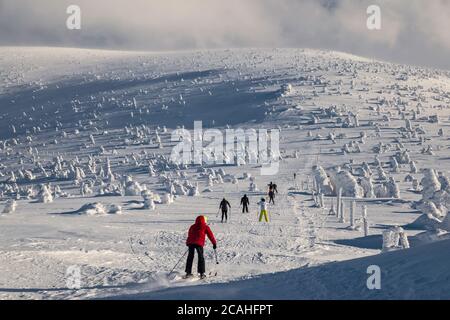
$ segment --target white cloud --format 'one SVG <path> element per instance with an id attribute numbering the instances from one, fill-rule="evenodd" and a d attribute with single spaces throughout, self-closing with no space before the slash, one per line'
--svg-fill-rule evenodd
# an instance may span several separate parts
<path id="1" fill-rule="evenodd" d="M 0 0 L 0 44 L 45 45 L 161 50 L 228 47 L 309 47 L 339 50 L 393 61 L 450 68 L 450 32 L 450 0 L 444 0 L 269 0 L 66 0 Z M 78 4 L 82 10 L 82 31 L 70 31 L 65 28 L 66 8 L 70 4 Z M 382 31 L 369 31 L 366 27 L 366 8 L 371 4 L 379 4 L 382 10 Z"/>

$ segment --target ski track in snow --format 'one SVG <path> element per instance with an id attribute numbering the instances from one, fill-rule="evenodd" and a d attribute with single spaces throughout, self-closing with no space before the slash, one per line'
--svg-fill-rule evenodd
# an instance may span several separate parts
<path id="1" fill-rule="evenodd" d="M 306 273 L 302 284 L 311 297 L 328 298 L 333 281 L 326 283 L 314 268 L 324 266 L 327 278 L 333 276 L 328 263 L 380 254 L 381 243 L 374 246 L 357 245 L 357 240 L 363 237 L 362 231 L 352 231 L 328 213 L 331 199 L 325 198 L 325 209 L 316 208 L 311 196 L 299 184 L 310 180 L 311 167 L 317 163 L 326 168 L 347 163 L 372 162 L 375 155 L 373 148 L 381 142 L 391 147 L 401 140 L 420 168 L 435 167 L 448 172 L 448 137 L 437 137 L 437 125 L 421 119 L 415 121 L 427 131 L 425 141 L 402 139 L 403 120 L 394 108 L 378 114 L 374 109 L 379 103 L 380 95 L 420 100 L 407 89 L 416 86 L 429 101 L 423 108 L 428 115 L 439 114 L 443 120 L 439 126 L 449 130 L 449 109 L 439 107 L 448 97 L 436 102 L 435 88 L 450 93 L 450 82 L 448 73 L 389 64 L 338 53 L 312 50 L 276 49 L 219 50 L 176 53 L 112 52 L 96 50 L 33 48 L 0 48 L 0 109 L 0 140 L 7 141 L 18 136 L 20 143 L 0 147 L 0 183 L 6 183 L 11 170 L 31 165 L 28 146 L 39 149 L 39 156 L 48 171 L 56 155 L 60 155 L 69 160 L 94 154 L 103 161 L 108 157 L 114 174 L 129 175 L 156 193 L 162 194 L 164 187 L 157 177 L 149 177 L 146 164 L 134 165 L 128 156 L 146 151 L 148 156 L 168 156 L 174 143 L 170 141 L 170 130 L 181 125 L 191 128 L 194 120 L 203 120 L 205 127 L 275 128 L 281 126 L 280 145 L 284 159 L 276 176 L 261 176 L 259 166 L 222 166 L 226 172 L 239 178 L 236 185 L 229 182 L 214 185 L 211 192 L 202 192 L 208 185 L 194 168 L 182 170 L 190 181 L 198 183 L 201 194 L 196 197 L 180 196 L 170 205 L 157 205 L 155 212 L 142 208 L 143 201 L 141 196 L 81 196 L 79 187 L 69 180 L 39 177 L 30 184 L 52 182 L 71 195 L 46 204 L 21 196 L 16 212 L 0 214 L 0 299 L 90 299 L 132 296 L 136 298 L 170 289 L 208 284 L 212 286 L 250 281 L 284 271 Z M 393 147 L 379 155 L 386 170 L 398 183 L 405 203 L 367 201 L 373 241 L 389 226 L 408 224 L 418 217 L 409 202 L 420 200 L 420 195 L 410 191 L 411 184 L 403 181 L 410 169 L 402 164 L 399 172 L 390 172 L 388 164 L 395 151 Z M 194 283 L 178 280 L 184 269 L 184 259 L 176 269 L 176 280 L 169 280 L 167 274 L 184 253 L 187 230 L 197 215 L 205 215 L 218 241 L 218 265 L 210 242 L 204 247 L 209 278 Z M 330 118 L 319 119 L 321 123 L 311 124 L 312 117 L 331 105 L 346 106 L 349 111 L 360 113 L 361 126 L 357 128 L 341 128 Z M 271 180 L 279 186 L 275 204 L 269 206 L 270 224 L 257 222 L 257 203 Z M 151 136 L 142 138 L 124 132 L 124 127 L 143 123 L 153 128 L 167 124 L 168 132 L 159 132 L 163 147 L 159 148 Z M 97 216 L 78 214 L 79 207 L 92 202 L 121 205 L 123 213 Z M 359 139 L 361 131 L 368 135 L 361 153 L 341 154 L 343 144 Z M 228 224 L 221 224 L 216 210 L 223 196 L 230 200 L 232 207 Z M 81 289 L 68 289 L 67 267 L 79 266 L 81 275 Z M 250 214 L 240 214 L 239 199 L 246 192 L 250 199 Z M 247 192 L 250 181 L 242 178 L 244 171 L 256 178 L 260 192 Z M 325 138 L 331 129 L 343 134 L 334 144 Z M 294 86 L 294 92 L 284 96 L 280 93 L 281 86 L 288 83 Z M 423 154 L 420 150 L 430 143 L 435 148 L 433 157 Z M 2 209 L 12 194 L 5 194 L 0 200 Z M 399 81 L 396 76 L 411 73 L 410 78 Z M 382 124 L 378 133 L 371 120 Z M 301 154 L 299 160 L 292 156 L 295 150 Z M 28 186 L 29 182 L 19 181 L 19 186 Z M 95 144 L 90 143 L 91 133 L 95 138 Z M 355 78 L 355 88 L 348 83 Z M 356 218 L 360 219 L 360 202 Z M 14 122 L 17 132 L 11 133 Z M 156 168 L 159 174 L 167 169 Z M 419 231 L 407 231 L 411 236 Z M 389 115 L 389 122 L 382 119 Z"/>
<path id="2" fill-rule="evenodd" d="M 147 236 L 144 228 L 139 232 L 132 231 L 127 227 L 124 231 L 134 242 L 134 254 L 126 238 L 112 245 L 103 242 L 104 250 L 88 249 L 83 246 L 97 248 L 100 244 L 83 238 L 80 250 L 30 250 L 39 247 L 46 242 L 32 242 L 25 245 L 31 249 L 26 251 L 0 251 L 1 274 L 8 277 L 7 282 L 15 285 L 17 289 L 1 289 L 1 298 L 85 299 L 152 291 L 177 286 L 190 285 L 190 282 L 167 280 L 166 275 L 182 255 L 185 249 L 186 224 L 174 224 L 173 229 L 159 230 Z M 318 209 L 305 209 L 303 199 L 288 195 L 287 187 L 276 196 L 276 206 L 270 205 L 270 224 L 257 222 L 256 210 L 247 214 L 236 212 L 237 208 L 232 208 L 229 222 L 223 225 L 214 217 L 210 223 L 219 243 L 218 254 L 220 265 L 216 265 L 210 243 L 206 248 L 207 273 L 215 276 L 200 282 L 204 284 L 244 279 L 263 273 L 268 273 L 318 264 L 314 257 L 327 243 L 322 243 L 319 233 L 326 220 L 326 216 Z M 67 290 L 66 285 L 66 268 L 72 265 L 80 266 L 82 274 L 82 290 Z M 181 273 L 185 262 L 184 258 L 175 272 Z M 53 238 L 52 245 L 58 248 L 58 240 Z M 288 181 L 280 180 L 280 185 L 288 185 Z M 17 278 L 8 272 L 12 267 Z M 24 290 L 31 283 L 36 284 L 31 288 Z M 41 282 L 36 282 L 36 278 L 42 278 Z M 124 262 L 128 267 L 121 267 Z M 138 240 L 144 244 L 139 246 Z"/>

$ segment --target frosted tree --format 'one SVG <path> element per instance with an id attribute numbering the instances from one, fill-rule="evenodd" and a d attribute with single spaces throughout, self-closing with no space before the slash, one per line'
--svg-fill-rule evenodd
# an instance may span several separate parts
<path id="1" fill-rule="evenodd" d="M 144 203 L 143 207 L 144 209 L 155 210 L 156 206 L 153 198 L 153 194 L 150 192 L 143 192 L 142 195 L 144 199 Z"/>
<path id="2" fill-rule="evenodd" d="M 399 164 L 396 158 L 394 157 L 392 157 L 391 160 L 391 167 L 392 171 L 396 173 L 400 172 L 400 169 Z"/>
<path id="3" fill-rule="evenodd" d="M 441 189 L 441 185 L 435 170 L 428 168 L 424 170 L 424 176 L 421 181 L 421 184 L 423 188 L 422 193 L 422 200 L 425 201 L 432 199 L 435 193 Z"/>
<path id="4" fill-rule="evenodd" d="M 375 198 L 375 194 L 373 180 L 371 176 L 366 176 L 368 177 L 362 177 L 360 181 L 360 184 L 364 191 L 364 197 L 367 198 Z"/>
<path id="5" fill-rule="evenodd" d="M 139 183 L 139 182 L 133 180 L 131 176 L 126 176 L 125 181 L 125 186 L 124 188 L 126 197 L 127 196 L 138 196 L 142 194 L 142 193 L 145 189 L 146 188 Z"/>
<path id="6" fill-rule="evenodd" d="M 174 198 L 172 194 L 169 193 L 165 193 L 162 198 L 161 201 L 164 204 L 170 204 L 174 202 Z"/>
<path id="7" fill-rule="evenodd" d="M 42 203 L 52 203 L 53 201 L 53 196 L 51 191 L 49 187 L 43 184 L 40 187 L 40 191 L 38 195 L 38 201 Z"/>
<path id="8" fill-rule="evenodd" d="M 192 187 L 189 188 L 189 190 L 188 195 L 191 196 L 196 196 L 200 195 L 198 184 L 197 182 L 196 185 Z"/>
<path id="9" fill-rule="evenodd" d="M 12 170 L 10 174 L 9 182 L 13 183 L 17 182 L 17 179 L 15 174 Z"/>
<path id="10" fill-rule="evenodd" d="M 439 172 L 439 174 L 438 179 L 441 185 L 441 190 L 449 192 L 450 190 L 450 180 L 443 172 Z"/>
<path id="11" fill-rule="evenodd" d="M 332 176 L 332 182 L 334 186 L 334 190 L 342 189 L 342 195 L 348 197 L 363 198 L 364 196 L 364 191 L 362 187 L 358 183 L 357 179 L 348 171 L 343 170 L 333 175 Z"/>
<path id="12" fill-rule="evenodd" d="M 250 182 L 249 189 L 249 191 L 254 192 L 260 191 L 258 189 L 258 188 L 257 184 L 254 182 Z"/>
<path id="13" fill-rule="evenodd" d="M 398 227 L 391 228 L 387 230 L 383 231 L 383 242 L 382 251 L 384 252 L 401 249 L 406 249 L 410 247 L 409 243 L 408 238 L 403 228 L 396 226 Z"/>
<path id="14" fill-rule="evenodd" d="M 80 194 L 83 196 L 92 194 L 93 192 L 91 188 L 89 183 L 81 183 L 80 190 Z"/>
<path id="15" fill-rule="evenodd" d="M 156 173 L 152 164 L 150 163 L 148 167 L 149 175 L 151 177 L 157 176 L 156 175 Z"/>
<path id="16" fill-rule="evenodd" d="M 111 165 L 109 158 L 107 158 L 106 161 L 106 166 L 105 175 L 107 179 L 109 182 L 113 182 L 115 181 L 115 177 L 113 173 L 112 174 Z"/>
<path id="17" fill-rule="evenodd" d="M 390 177 L 388 182 L 386 184 L 387 191 L 388 193 L 388 197 L 391 197 L 396 199 L 400 199 L 400 190 L 398 185 L 394 179 L 393 177 Z"/>
<path id="18" fill-rule="evenodd" d="M 330 179 L 324 169 L 320 166 L 313 166 L 313 177 L 315 185 L 317 189 L 316 191 L 319 192 L 319 190 L 326 195 L 332 195 L 334 191 Z"/>
<path id="19" fill-rule="evenodd" d="M 208 175 L 208 177 L 207 186 L 210 187 L 214 186 L 214 181 L 211 175 Z"/>
<path id="20" fill-rule="evenodd" d="M 185 196 L 189 193 L 188 192 L 184 186 L 178 183 L 176 184 L 175 185 L 175 189 L 176 193 L 175 193 L 176 195 Z"/>
<path id="21" fill-rule="evenodd" d="M 16 201 L 13 199 L 9 199 L 6 204 L 2 212 L 3 213 L 8 214 L 6 213 L 11 213 L 15 212 L 15 211 L 17 207 L 17 201 Z"/>
<path id="22" fill-rule="evenodd" d="M 415 161 L 411 161 L 410 164 L 410 172 L 413 173 L 417 173 L 418 171 Z"/>

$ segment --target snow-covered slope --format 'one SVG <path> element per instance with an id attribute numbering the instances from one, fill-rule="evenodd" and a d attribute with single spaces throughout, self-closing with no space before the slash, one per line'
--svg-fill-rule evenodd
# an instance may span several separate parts
<path id="1" fill-rule="evenodd" d="M 197 299 L 226 300 L 230 299 L 257 300 L 303 300 L 330 299 L 334 300 L 363 299 L 439 299 L 448 300 L 450 296 L 450 276 L 448 272 L 450 265 L 450 258 L 442 253 L 450 251 L 450 239 L 440 242 L 429 244 L 406 250 L 393 252 L 352 260 L 324 264 L 314 267 L 298 269 L 280 273 L 264 275 L 251 279 L 221 284 L 172 288 L 165 289 L 149 293 L 119 296 L 118 299 Z M 381 272 L 381 290 L 369 290 L 366 284 L 369 277 L 373 272 L 367 273 L 368 266 L 380 266 Z"/>
<path id="2" fill-rule="evenodd" d="M 203 293 L 223 288 L 226 298 L 243 297 L 254 287 L 267 298 L 312 298 L 357 298 L 388 297 L 392 298 L 447 297 L 438 290 L 427 290 L 440 276 L 446 260 L 435 261 L 439 251 L 446 252 L 446 243 L 433 244 L 428 251 L 419 244 L 449 237 L 445 231 L 435 230 L 419 235 L 430 228 L 422 223 L 406 230 L 412 250 L 350 261 L 346 260 L 380 254 L 382 247 L 382 232 L 392 227 L 409 225 L 421 216 L 423 208 L 434 209 L 434 226 L 444 226 L 448 189 L 444 175 L 449 172 L 450 80 L 448 72 L 380 62 L 341 53 L 302 49 L 253 49 L 158 53 L 105 51 L 62 48 L 9 48 L 0 48 L 0 266 L 0 298 L 57 298 L 160 297 L 173 298 L 182 293 L 198 291 L 191 296 L 208 298 Z M 175 142 L 171 141 L 171 132 L 178 127 L 192 128 L 194 120 L 202 120 L 204 128 L 224 129 L 229 128 L 280 129 L 280 170 L 275 176 L 262 176 L 259 164 L 180 166 L 168 160 Z M 205 248 L 209 278 L 196 287 L 159 290 L 186 285 L 168 280 L 167 274 L 184 253 L 187 229 L 199 214 L 208 215 L 209 223 L 218 240 L 218 257 L 221 264 L 216 265 L 210 244 Z M 365 292 L 366 264 L 371 261 L 385 265 L 394 282 L 404 281 L 412 291 L 397 290 L 385 280 L 380 294 Z M 266 194 L 269 181 L 279 184 L 276 204 L 269 207 L 270 225 L 257 222 L 257 201 Z M 328 189 L 343 186 L 344 218 L 329 213 L 336 210 L 336 189 L 325 195 L 323 206 L 313 192 L 325 192 L 315 179 L 320 168 L 324 171 Z M 218 203 L 224 196 L 230 201 L 232 208 L 229 224 L 222 224 L 217 214 Z M 427 168 L 441 170 L 440 183 L 419 184 Z M 81 271 L 81 289 L 67 289 L 73 267 Z M 250 214 L 240 214 L 239 201 L 244 192 L 250 196 Z M 367 206 L 369 235 L 363 234 L 363 205 Z M 394 262 L 410 261 L 421 265 L 407 270 Z M 355 200 L 355 225 L 350 226 L 349 208 Z M 428 267 L 436 272 L 436 278 L 420 275 Z M 280 290 L 291 278 L 300 280 L 288 284 L 291 291 Z M 425 204 L 422 193 L 437 205 Z M 183 273 L 184 261 L 176 269 L 177 273 Z M 339 275 L 333 278 L 334 267 Z"/>

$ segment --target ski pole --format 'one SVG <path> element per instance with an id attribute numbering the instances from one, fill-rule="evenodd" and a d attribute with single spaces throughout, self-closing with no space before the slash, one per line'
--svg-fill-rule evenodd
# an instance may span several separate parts
<path id="1" fill-rule="evenodd" d="M 215 254 L 216 264 L 219 264 L 218 260 L 217 253 L 216 249 L 214 249 Z"/>
<path id="2" fill-rule="evenodd" d="M 170 276 L 178 265 L 186 255 L 188 253 L 189 249 L 186 250 L 186 251 L 181 258 L 180 258 L 171 271 L 168 276 Z"/>

